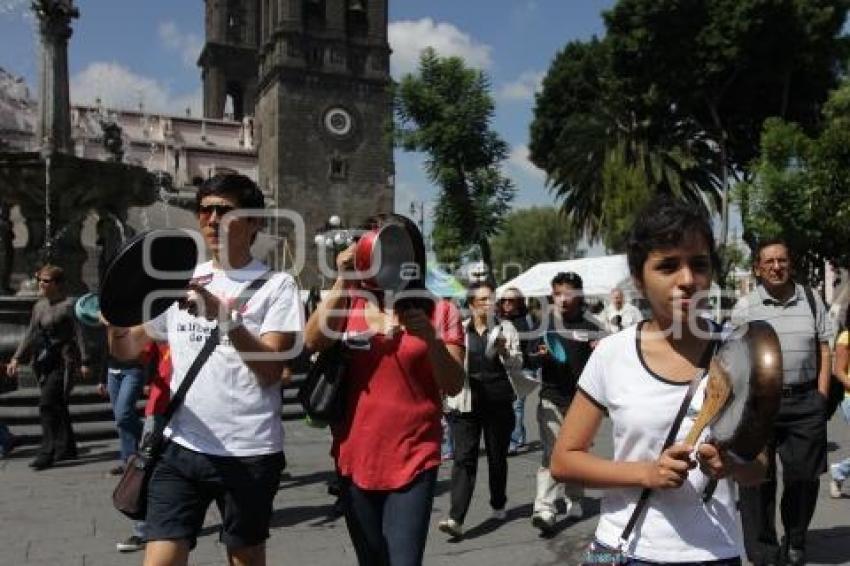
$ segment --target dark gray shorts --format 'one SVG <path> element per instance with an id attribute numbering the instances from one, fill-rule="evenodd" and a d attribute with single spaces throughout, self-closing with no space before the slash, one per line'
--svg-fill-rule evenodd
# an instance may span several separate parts
<path id="1" fill-rule="evenodd" d="M 277 491 L 284 460 L 283 453 L 249 457 L 229 457 L 213 456 L 192 451 L 170 442 L 156 466 L 149 484 L 145 534 L 148 540 L 187 540 L 193 548 L 210 504 L 215 501 L 222 515 L 221 542 L 230 549 L 254 546 L 263 542 L 268 538 L 273 499 Z"/>

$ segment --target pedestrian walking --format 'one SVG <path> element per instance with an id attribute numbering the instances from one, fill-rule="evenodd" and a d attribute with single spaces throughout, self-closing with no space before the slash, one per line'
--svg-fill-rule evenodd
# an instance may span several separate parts
<path id="1" fill-rule="evenodd" d="M 534 367 L 532 359 L 533 351 L 536 342 L 531 335 L 536 325 L 528 309 L 525 298 L 520 290 L 514 287 L 510 287 L 504 290 L 498 301 L 498 317 L 502 320 L 510 321 L 518 333 L 522 358 L 522 371 L 527 375 L 527 379 L 537 380 L 538 369 Z M 508 453 L 512 455 L 526 447 L 527 441 L 527 432 L 525 424 L 525 410 L 527 395 L 518 395 L 513 405 L 515 417 L 515 424 L 511 437 Z"/>
<path id="2" fill-rule="evenodd" d="M 850 425 L 850 373 L 847 372 L 850 365 L 850 306 L 845 311 L 845 316 L 834 348 L 835 358 L 833 373 L 834 377 L 844 385 L 845 391 L 844 397 L 840 405 L 842 413 L 846 423 Z M 830 466 L 830 497 L 835 498 L 843 498 L 843 484 L 850 476 L 850 458 L 846 458 Z"/>
<path id="3" fill-rule="evenodd" d="M 464 322 L 466 377 L 461 391 L 447 400 L 454 447 L 451 481 L 451 503 L 448 516 L 437 525 L 440 530 L 454 537 L 462 537 L 464 521 L 470 505 L 476 482 L 479 446 L 483 435 L 487 461 L 492 518 L 501 521 L 505 520 L 506 491 L 508 468 L 507 456 L 515 419 L 513 405 L 516 396 L 508 372 L 521 370 L 522 356 L 518 334 L 511 322 L 495 318 L 495 290 L 489 282 L 476 282 L 469 287 L 467 295 L 472 317 Z"/>
<path id="4" fill-rule="evenodd" d="M 829 342 L 833 332 L 826 308 L 818 295 L 810 288 L 797 283 L 792 278 L 790 249 L 782 239 L 770 239 L 759 243 L 753 257 L 755 274 L 758 282 L 756 289 L 736 303 L 731 320 L 735 324 L 756 320 L 768 321 L 779 337 L 782 351 L 783 387 L 780 409 L 775 421 L 773 439 L 769 444 L 767 481 L 760 485 L 742 489 L 740 506 L 748 558 L 756 565 L 784 563 L 789 566 L 805 565 L 806 535 L 815 510 L 819 488 L 819 477 L 827 468 L 825 409 L 831 371 Z M 785 535 L 780 542 L 775 528 L 776 496 L 778 481 L 776 456 L 781 459 L 783 487 L 780 506 Z"/>
<path id="5" fill-rule="evenodd" d="M 39 408 L 41 424 L 42 441 L 36 457 L 29 465 L 35 470 L 42 470 L 51 467 L 55 461 L 77 459 L 77 447 L 69 410 L 70 394 L 76 380 L 88 377 L 90 372 L 86 346 L 80 326 L 74 315 L 74 299 L 68 296 L 64 287 L 64 271 L 61 267 L 49 264 L 42 267 L 35 275 L 38 281 L 40 298 L 34 305 L 29 325 L 21 342 L 6 368 L 7 375 L 13 378 L 17 375 L 19 364 L 30 360 L 40 389 Z"/>
<path id="6" fill-rule="evenodd" d="M 433 297 L 425 289 L 426 259 L 423 238 L 414 223 L 401 215 L 380 215 L 368 221 L 365 228 L 370 231 L 390 226 L 402 226 L 413 245 L 416 269 L 411 269 L 404 300 L 396 301 L 394 295 L 344 275 L 353 272 L 355 245 L 337 255 L 338 279 L 308 321 L 305 333 L 305 346 L 313 352 L 329 349 L 342 335 L 349 345 L 346 377 L 345 412 L 342 422 L 332 427 L 333 441 L 332 453 L 340 480 L 340 494 L 348 530 L 360 565 L 416 566 L 422 563 L 440 462 L 441 420 L 441 394 L 455 394 L 462 386 L 463 337 L 458 309 L 450 302 Z"/>
<path id="7" fill-rule="evenodd" d="M 283 355 L 295 342 L 295 333 L 302 331 L 303 315 L 295 280 L 286 273 L 271 273 L 268 267 L 251 256 L 251 247 L 262 224 L 256 211 L 264 209 L 264 196 L 255 183 L 243 175 L 217 174 L 198 187 L 195 204 L 199 227 L 212 259 L 197 266 L 187 296 L 149 323 L 130 328 L 110 327 L 110 353 L 119 359 L 134 360 L 151 340 L 169 343 L 173 370 L 171 385 L 176 390 L 216 325 L 220 339 L 165 430 L 168 441 L 150 479 L 147 504 L 145 566 L 186 565 L 211 502 L 224 501 L 221 537 L 231 565 L 265 565 L 265 542 L 269 535 L 269 523 L 284 461 L 280 389 Z M 245 302 L 239 299 L 248 289 L 261 283 Z"/>
<path id="8" fill-rule="evenodd" d="M 551 281 L 551 297 L 552 308 L 546 319 L 543 338 L 538 340 L 536 357 L 541 367 L 542 384 L 537 411 L 537 418 L 542 448 L 541 463 L 536 475 L 536 490 L 531 523 L 545 534 L 550 534 L 556 523 L 558 498 L 563 497 L 568 518 L 581 518 L 583 514 L 582 500 L 585 493 L 580 485 L 573 483 L 560 483 L 553 478 L 550 472 L 551 458 L 558 432 L 561 428 L 565 414 L 575 396 L 578 380 L 597 341 L 604 332 L 593 316 L 588 314 L 583 291 L 584 284 L 582 278 L 575 272 L 560 272 Z"/>
<path id="9" fill-rule="evenodd" d="M 740 565 L 740 528 L 736 520 L 734 481 L 759 482 L 765 469 L 764 455 L 749 463 L 739 463 L 703 438 L 693 447 L 682 441 L 692 427 L 704 397 L 705 371 L 715 348 L 713 323 L 698 315 L 719 261 L 708 219 L 682 203 L 662 198 L 651 203 L 638 217 L 627 242 L 628 266 L 637 287 L 651 307 L 651 318 L 600 340 L 578 382 L 578 390 L 559 434 L 552 461 L 552 473 L 556 478 L 604 489 L 599 520 L 592 545 L 584 557 L 584 564 L 619 564 L 636 565 L 675 564 L 728 566 Z M 611 460 L 597 455 L 589 450 L 606 415 L 612 422 L 614 452 Z M 719 482 L 710 500 L 703 502 L 702 491 L 712 477 Z M 652 489 L 644 509 L 635 512 L 644 489 Z M 668 434 L 674 442 L 661 452 Z"/>

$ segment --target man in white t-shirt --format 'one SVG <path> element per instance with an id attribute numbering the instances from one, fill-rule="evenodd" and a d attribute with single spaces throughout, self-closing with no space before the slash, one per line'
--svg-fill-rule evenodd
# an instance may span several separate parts
<path id="1" fill-rule="evenodd" d="M 643 316 L 640 310 L 631 304 L 625 302 L 624 293 L 620 288 L 614 288 L 610 295 L 610 303 L 605 309 L 603 316 L 606 328 L 610 333 L 614 333 L 634 325 L 643 320 Z"/>
<path id="2" fill-rule="evenodd" d="M 199 226 L 213 260 L 197 266 L 185 300 L 174 304 L 158 318 L 135 328 L 109 327 L 111 354 L 123 359 L 133 358 L 150 339 L 168 341 L 173 362 L 172 391 L 177 389 L 216 324 L 221 340 L 201 369 L 165 432 L 169 441 L 150 479 L 146 523 L 146 566 L 186 564 L 210 503 L 217 500 L 223 513 L 221 539 L 227 548 L 230 564 L 265 565 L 265 546 L 274 497 L 284 463 L 281 418 L 280 378 L 284 363 L 283 353 L 291 348 L 304 323 L 297 288 L 291 276 L 281 273 L 271 274 L 266 266 L 251 256 L 250 248 L 262 223 L 260 217 L 239 214 L 240 210 L 263 209 L 264 197 L 254 182 L 242 175 L 216 175 L 200 186 L 195 200 Z M 246 290 L 261 276 L 266 281 L 252 294 Z"/>

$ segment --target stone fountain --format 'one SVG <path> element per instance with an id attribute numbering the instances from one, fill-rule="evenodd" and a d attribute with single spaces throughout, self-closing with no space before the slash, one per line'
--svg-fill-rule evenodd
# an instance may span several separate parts
<path id="1" fill-rule="evenodd" d="M 34 151 L 5 151 L 0 147 L 0 284 L 0 293 L 7 292 L 11 273 L 31 275 L 40 264 L 51 261 L 65 269 L 68 291 L 73 294 L 88 290 L 83 280 L 81 267 L 88 257 L 80 239 L 83 220 L 94 210 L 101 217 L 126 221 L 128 207 L 152 205 L 160 195 L 155 176 L 142 167 L 121 163 L 120 143 L 111 150 L 112 158 L 109 162 L 87 159 L 74 156 L 71 129 L 67 50 L 72 31 L 71 22 L 79 13 L 72 0 L 33 0 L 32 8 L 37 18 L 41 47 L 41 65 L 39 83 L 39 105 L 36 140 L 39 147 Z M 8 359 L 18 342 L 27 323 L 34 298 L 23 289 L 17 296 L 0 296 L 0 361 Z M 17 205 L 26 225 L 27 241 L 22 253 L 13 254 L 9 210 Z M 115 145 L 115 133 L 104 123 L 104 143 Z M 104 250 L 117 248 L 116 242 L 101 242 Z"/>

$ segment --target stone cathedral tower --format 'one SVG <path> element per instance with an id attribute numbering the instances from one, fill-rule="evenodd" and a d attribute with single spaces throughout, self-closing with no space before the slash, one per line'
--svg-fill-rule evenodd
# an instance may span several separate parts
<path id="1" fill-rule="evenodd" d="M 260 23 L 259 18 L 260 0 L 205 0 L 205 26 L 206 42 L 197 64 L 202 68 L 204 117 L 222 120 L 224 116 L 227 97 L 231 99 L 234 120 L 240 120 L 247 115 L 254 115 L 256 93 L 259 38 Z"/>
<path id="2" fill-rule="evenodd" d="M 204 72 L 205 112 L 212 118 L 226 96 L 232 96 L 234 113 L 239 106 L 256 117 L 260 186 L 274 196 L 279 206 L 297 211 L 305 221 L 306 242 L 291 242 L 306 251 L 307 267 L 301 278 L 305 286 L 315 284 L 316 246 L 313 240 L 332 214 L 340 216 L 345 226 L 356 227 L 370 215 L 394 210 L 394 171 L 390 127 L 392 116 L 389 67 L 390 53 L 388 42 L 388 0 L 207 0 L 207 43 L 200 62 Z M 233 17 L 243 30 L 226 37 Z M 213 33 L 225 29 L 225 42 L 212 41 Z M 256 57 L 256 65 L 248 67 L 250 57 Z M 249 39 L 255 38 L 253 52 Z"/>

